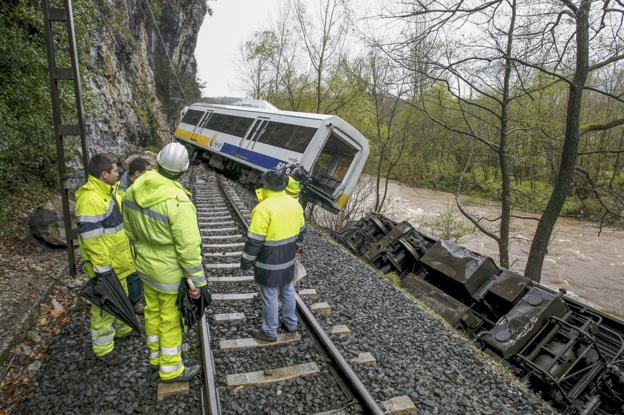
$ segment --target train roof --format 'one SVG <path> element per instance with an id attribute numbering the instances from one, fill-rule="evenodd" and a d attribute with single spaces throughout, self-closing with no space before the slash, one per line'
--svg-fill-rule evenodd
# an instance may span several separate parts
<path id="1" fill-rule="evenodd" d="M 312 113 L 298 112 L 292 111 L 274 110 L 263 108 L 231 105 L 227 105 L 204 103 L 198 102 L 191 105 L 191 107 L 213 107 L 246 112 L 261 113 L 289 116 L 311 119 L 325 120 L 334 119 L 341 119 L 335 115 L 331 115 Z"/>

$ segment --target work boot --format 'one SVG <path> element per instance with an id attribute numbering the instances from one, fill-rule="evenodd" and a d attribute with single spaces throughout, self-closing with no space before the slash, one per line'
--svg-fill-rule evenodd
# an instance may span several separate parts
<path id="1" fill-rule="evenodd" d="M 270 342 L 276 342 L 277 340 L 277 336 L 271 336 L 267 334 L 261 329 L 256 329 L 251 332 L 252 337 L 258 340 Z"/>
<path id="2" fill-rule="evenodd" d="M 116 334 L 115 339 L 120 340 L 124 340 L 136 337 L 140 337 L 140 334 L 137 332 L 133 330 L 129 332 L 118 336 Z"/>
<path id="3" fill-rule="evenodd" d="M 201 370 L 200 365 L 187 365 L 182 373 L 178 376 L 174 378 L 165 380 L 160 379 L 162 383 L 169 383 L 182 382 L 189 381 L 199 374 L 200 374 Z"/>
<path id="4" fill-rule="evenodd" d="M 124 363 L 127 358 L 115 349 L 110 352 L 103 356 L 97 356 L 96 359 L 99 362 L 107 366 L 118 366 Z"/>
<path id="5" fill-rule="evenodd" d="M 298 327 L 293 328 L 295 329 L 290 329 L 285 322 L 286 321 L 282 321 L 284 320 L 280 321 L 280 327 L 285 331 L 289 333 L 293 333 L 297 332 L 298 328 Z"/>

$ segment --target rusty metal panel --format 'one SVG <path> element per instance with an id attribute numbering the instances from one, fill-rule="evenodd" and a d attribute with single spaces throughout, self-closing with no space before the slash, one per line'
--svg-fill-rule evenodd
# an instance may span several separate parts
<path id="1" fill-rule="evenodd" d="M 457 329 L 461 327 L 471 329 L 480 325 L 481 320 L 473 314 L 471 310 L 463 304 L 429 283 L 413 274 L 409 274 L 401 280 L 401 286 L 407 290 L 410 294 L 419 299 L 432 309 L 453 327 Z"/>
<path id="2" fill-rule="evenodd" d="M 471 296 L 475 297 L 481 286 L 489 279 L 493 276 L 499 273 L 499 269 L 491 258 L 477 254 L 466 248 L 458 245 L 449 240 L 441 239 L 421 258 L 421 262 L 442 273 L 464 286 L 467 291 Z"/>
<path id="3" fill-rule="evenodd" d="M 501 317 L 494 327 L 483 338 L 484 343 L 495 351 L 501 356 L 505 358 L 515 355 L 524 347 L 552 316 L 563 317 L 568 310 L 561 297 L 537 287 L 532 287 L 519 301 L 506 316 Z"/>

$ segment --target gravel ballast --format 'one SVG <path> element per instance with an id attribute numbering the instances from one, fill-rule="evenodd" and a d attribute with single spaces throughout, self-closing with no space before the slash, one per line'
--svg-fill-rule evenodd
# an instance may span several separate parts
<path id="1" fill-rule="evenodd" d="M 410 396 L 420 414 L 554 414 L 552 408 L 458 334 L 367 265 L 313 227 L 308 227 L 304 247 L 303 262 L 308 272 L 297 288 L 314 288 L 320 296 L 318 300 L 305 300 L 308 305 L 318 301 L 328 302 L 333 308 L 330 315 L 316 317 L 327 331 L 335 325 L 344 324 L 353 332 L 351 337 L 331 337 L 348 360 L 363 352 L 371 352 L 377 361 L 375 365 L 352 365 L 377 402 L 403 395 Z M 126 366 L 111 369 L 96 362 L 91 351 L 88 308 L 82 301 L 71 310 L 72 320 L 48 347 L 47 355 L 38 373 L 39 390 L 23 401 L 16 412 L 26 414 L 201 414 L 200 380 L 191 382 L 191 394 L 156 401 L 157 384 L 151 380 L 146 347 L 142 338 L 136 337 L 119 342 L 118 347 L 129 358 Z M 226 374 L 274 368 L 318 359 L 318 354 L 305 332 L 298 347 L 282 346 L 232 352 L 218 351 L 218 340 L 248 337 L 248 330 L 259 327 L 261 301 L 256 299 L 232 303 L 212 303 L 208 313 L 245 312 L 245 321 L 216 323 L 211 329 L 221 404 L 224 414 L 281 414 L 310 413 L 344 407 L 348 413 L 357 413 L 321 363 L 322 373 L 263 388 L 228 388 L 224 386 Z M 213 283 L 210 288 L 214 293 L 257 292 L 254 283 Z M 184 357 L 196 356 L 197 340 L 188 334 L 184 336 L 191 349 Z M 250 271 L 215 271 L 211 276 L 234 275 L 250 275 Z M 251 207 L 255 201 L 243 188 L 237 190 Z"/>

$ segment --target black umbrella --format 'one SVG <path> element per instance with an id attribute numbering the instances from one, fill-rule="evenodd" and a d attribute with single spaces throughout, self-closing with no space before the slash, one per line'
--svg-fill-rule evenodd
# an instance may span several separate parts
<path id="1" fill-rule="evenodd" d="M 113 315 L 139 333 L 142 333 L 142 327 L 136 316 L 134 309 L 119 280 L 113 272 L 107 272 L 90 279 L 81 290 L 80 295 L 93 304 L 98 306 L 107 312 Z"/>
<path id="2" fill-rule="evenodd" d="M 186 330 L 200 320 L 206 308 L 211 301 L 211 295 L 207 285 L 200 288 L 201 293 L 200 298 L 196 299 L 191 298 L 190 293 L 190 289 L 186 283 L 182 282 L 179 286 L 177 304 L 180 311 L 181 318 L 184 329 Z"/>

